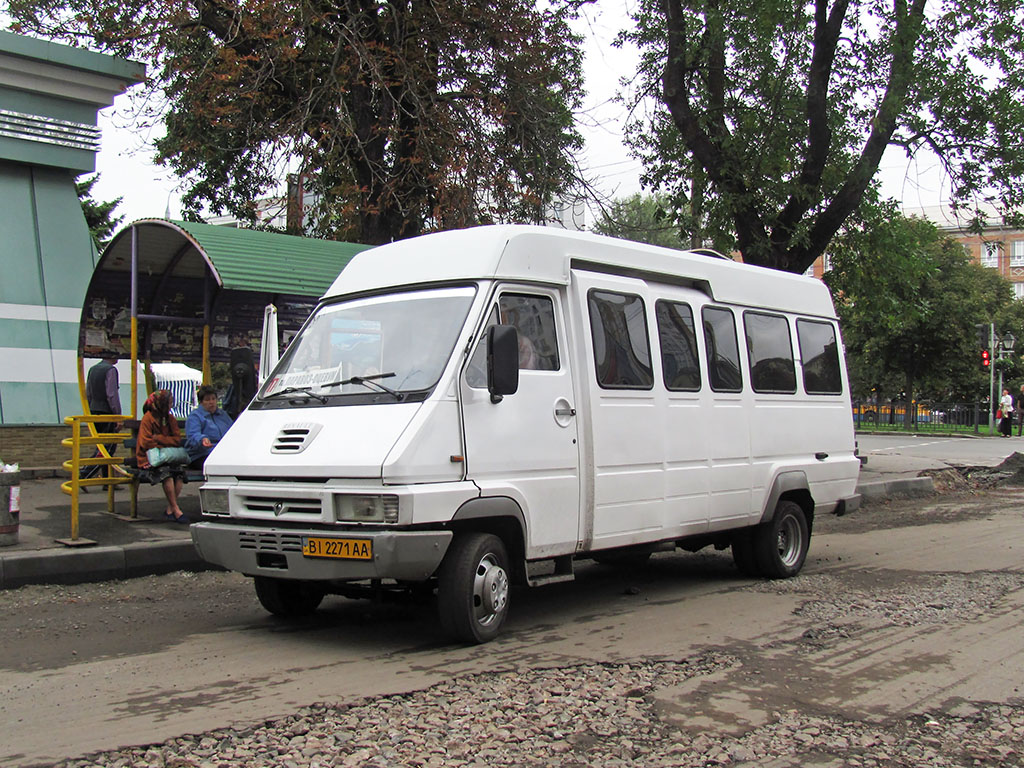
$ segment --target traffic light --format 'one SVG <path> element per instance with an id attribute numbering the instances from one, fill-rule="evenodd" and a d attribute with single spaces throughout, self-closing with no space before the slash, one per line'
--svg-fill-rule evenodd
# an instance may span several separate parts
<path id="1" fill-rule="evenodd" d="M 978 336 L 978 345 L 983 349 L 988 349 L 990 345 L 990 324 L 976 324 L 976 329 Z"/>
<path id="2" fill-rule="evenodd" d="M 988 369 L 991 363 L 989 350 L 983 349 L 981 352 L 981 364 L 984 369 Z"/>

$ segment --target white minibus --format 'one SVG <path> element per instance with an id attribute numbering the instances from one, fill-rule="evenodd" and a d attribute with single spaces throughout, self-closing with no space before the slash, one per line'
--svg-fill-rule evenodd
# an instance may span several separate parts
<path id="1" fill-rule="evenodd" d="M 369 596 L 384 590 L 436 590 L 441 625 L 456 639 L 481 643 L 496 637 L 508 614 L 510 588 L 572 579 L 576 560 L 638 561 L 658 550 L 731 547 L 736 566 L 746 575 L 779 578 L 796 575 L 804 563 L 816 515 L 855 510 L 859 467 L 841 337 L 829 292 L 819 280 L 733 262 L 709 252 L 682 252 L 578 232 L 531 226 L 491 226 L 427 235 L 368 250 L 351 260 L 291 343 L 249 406 L 206 461 L 201 497 L 203 521 L 192 526 L 193 541 L 202 559 L 253 577 L 261 605 L 274 614 L 292 616 L 312 612 L 326 595 Z"/>

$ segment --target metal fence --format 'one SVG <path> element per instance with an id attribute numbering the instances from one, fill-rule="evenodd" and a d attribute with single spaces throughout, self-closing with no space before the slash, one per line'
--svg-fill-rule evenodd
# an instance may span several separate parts
<path id="1" fill-rule="evenodd" d="M 856 428 L 864 430 L 896 431 L 901 430 L 933 432 L 978 432 L 989 429 L 989 417 L 987 406 L 981 403 L 911 403 L 909 407 L 905 402 L 894 401 L 881 403 L 865 401 L 853 401 L 853 417 Z"/>

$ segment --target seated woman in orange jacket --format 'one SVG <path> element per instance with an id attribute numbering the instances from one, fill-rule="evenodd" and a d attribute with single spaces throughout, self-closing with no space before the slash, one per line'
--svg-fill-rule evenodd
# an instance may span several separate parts
<path id="1" fill-rule="evenodd" d="M 145 412 L 140 425 L 136 447 L 136 458 L 140 469 L 148 470 L 151 484 L 161 483 L 167 500 L 166 520 L 186 524 L 191 522 L 178 506 L 178 499 L 181 493 L 185 469 L 183 464 L 167 464 L 154 468 L 150 464 L 147 458 L 147 451 L 156 447 L 178 447 L 182 445 L 181 433 L 176 419 L 171 412 L 173 397 L 168 390 L 157 390 L 150 395 L 144 406 Z"/>

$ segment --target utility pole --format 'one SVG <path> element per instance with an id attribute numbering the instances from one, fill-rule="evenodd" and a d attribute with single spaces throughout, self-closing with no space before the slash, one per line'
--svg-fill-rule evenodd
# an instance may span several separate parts
<path id="1" fill-rule="evenodd" d="M 981 365 L 988 370 L 990 380 L 989 386 L 988 422 L 990 435 L 994 434 L 994 405 L 995 401 L 994 390 L 994 364 L 995 340 L 994 324 L 977 324 L 976 329 L 978 333 L 978 342 L 981 349 Z"/>
<path id="2" fill-rule="evenodd" d="M 988 411 L 989 413 L 989 428 L 990 436 L 994 435 L 995 419 L 995 407 L 996 397 L 994 388 L 995 384 L 994 371 L 995 365 L 989 364 L 990 382 L 990 398 Z M 989 323 L 989 358 L 991 362 L 994 358 L 995 346 L 995 340 L 994 323 Z"/>

